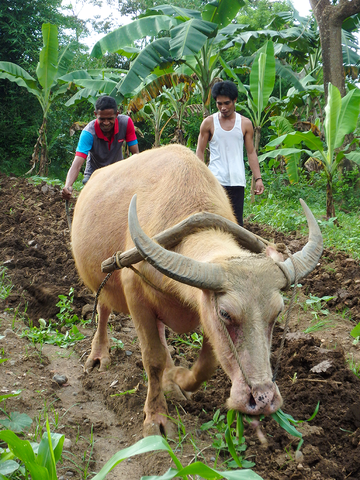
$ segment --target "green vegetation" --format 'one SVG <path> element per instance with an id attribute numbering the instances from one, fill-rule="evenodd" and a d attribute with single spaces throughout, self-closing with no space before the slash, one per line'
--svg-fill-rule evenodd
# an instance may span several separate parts
<path id="1" fill-rule="evenodd" d="M 212 420 L 202 425 L 200 429 L 207 432 L 212 439 L 212 446 L 216 451 L 216 457 L 214 465 L 216 466 L 218 462 L 220 454 L 226 452 L 231 454 L 232 459 L 226 462 L 229 468 L 251 468 L 256 464 L 245 460 L 242 454 L 246 450 L 245 437 L 243 436 L 244 428 L 243 415 L 240 413 L 233 410 L 228 412 L 225 420 L 225 415 L 220 414 L 220 410 L 217 410 L 214 415 Z M 232 426 L 235 420 L 235 427 Z"/>
<path id="2" fill-rule="evenodd" d="M 296 231 L 306 236 L 308 232 L 305 218 L 298 199 L 303 198 L 318 220 L 322 233 L 325 247 L 341 250 L 358 259 L 360 258 L 360 219 L 358 213 L 360 206 L 360 198 L 356 184 L 351 175 L 342 177 L 335 175 L 334 199 L 343 207 L 338 210 L 336 217 L 341 227 L 337 227 L 333 219 L 326 219 L 324 210 L 326 189 L 325 180 L 321 174 L 301 175 L 296 185 L 289 184 L 286 173 L 280 171 L 275 173 L 263 163 L 262 165 L 263 171 L 262 175 L 265 186 L 265 191 L 263 195 L 255 197 L 255 203 L 250 203 L 250 192 L 247 188 L 244 212 L 244 217 L 251 221 L 267 225 L 277 230 L 287 233 Z"/>
<path id="3" fill-rule="evenodd" d="M 103 480 L 109 472 L 117 465 L 126 459 L 135 455 L 155 451 L 163 451 L 167 452 L 175 464 L 175 468 L 171 468 L 166 472 L 165 476 L 152 476 L 151 479 L 156 479 L 165 478 L 170 480 L 174 478 L 190 479 L 189 475 L 197 475 L 205 479 L 210 479 L 219 480 L 223 478 L 231 480 L 233 479 L 244 480 L 261 480 L 261 477 L 251 470 L 219 471 L 210 467 L 199 461 L 192 463 L 188 467 L 183 467 L 167 441 L 162 436 L 150 436 L 139 441 L 132 446 L 124 449 L 120 451 L 111 458 L 92 480 Z"/>
<path id="4" fill-rule="evenodd" d="M 9 295 L 13 287 L 10 280 L 8 279 L 7 274 L 7 268 L 5 267 L 1 267 L 0 270 L 0 298 L 1 300 L 5 300 Z"/>

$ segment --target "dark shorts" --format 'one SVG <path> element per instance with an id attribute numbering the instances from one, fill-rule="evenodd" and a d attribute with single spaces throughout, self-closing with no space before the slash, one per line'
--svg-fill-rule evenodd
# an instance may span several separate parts
<path id="1" fill-rule="evenodd" d="M 241 186 L 222 186 L 226 191 L 232 205 L 237 222 L 241 226 L 243 226 L 243 217 L 244 197 L 245 187 Z"/>

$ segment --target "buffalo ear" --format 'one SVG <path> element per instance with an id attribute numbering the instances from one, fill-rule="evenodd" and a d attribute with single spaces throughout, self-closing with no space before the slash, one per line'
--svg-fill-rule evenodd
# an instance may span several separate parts
<path id="1" fill-rule="evenodd" d="M 275 262 L 283 262 L 284 260 L 282 253 L 278 252 L 274 247 L 268 246 L 267 246 L 265 251 L 267 256 L 271 257 Z"/>

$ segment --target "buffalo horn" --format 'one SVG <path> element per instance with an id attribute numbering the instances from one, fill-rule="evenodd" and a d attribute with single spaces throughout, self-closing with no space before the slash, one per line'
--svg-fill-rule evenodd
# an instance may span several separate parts
<path id="1" fill-rule="evenodd" d="M 297 278 L 299 280 L 307 276 L 310 272 L 314 270 L 317 265 L 323 250 L 323 238 L 318 224 L 314 216 L 309 208 L 304 201 L 300 199 L 301 204 L 308 222 L 309 232 L 309 237 L 308 241 L 301 251 L 297 252 L 292 256 L 297 270 Z M 286 271 L 285 277 L 287 277 L 291 285 L 295 280 L 295 272 L 294 265 L 290 257 L 285 262 L 281 262 L 281 269 Z"/>
<path id="2" fill-rule="evenodd" d="M 266 246 L 263 241 L 259 237 L 233 222 L 217 214 L 206 212 L 199 212 L 194 214 L 177 224 L 154 236 L 153 239 L 162 246 L 167 249 L 173 248 L 177 245 L 187 236 L 198 231 L 213 228 L 218 228 L 233 235 L 239 245 L 254 253 L 261 253 L 265 250 Z M 103 272 L 108 273 L 120 268 L 129 266 L 142 260 L 141 254 L 134 248 L 119 254 L 116 261 L 114 256 L 112 256 L 102 262 L 101 269 Z"/>
<path id="3" fill-rule="evenodd" d="M 128 218 L 130 235 L 137 249 L 145 260 L 156 268 L 160 272 L 169 277 L 180 282 L 194 287 L 216 291 L 222 290 L 224 285 L 225 275 L 222 268 L 218 265 L 213 263 L 199 262 L 172 251 L 166 250 L 147 236 L 142 230 L 138 220 L 136 208 L 136 195 L 134 195 L 130 203 Z"/>

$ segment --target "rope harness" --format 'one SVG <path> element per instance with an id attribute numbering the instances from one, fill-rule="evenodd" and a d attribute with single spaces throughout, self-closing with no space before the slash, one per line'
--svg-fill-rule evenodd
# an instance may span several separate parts
<path id="1" fill-rule="evenodd" d="M 294 305 L 296 296 L 298 279 L 298 272 L 296 267 L 296 263 L 288 248 L 281 244 L 281 248 L 285 247 L 286 251 L 294 266 L 295 277 L 293 290 L 289 305 L 286 314 L 286 319 L 283 334 L 277 359 L 274 370 L 272 381 L 275 383 L 279 370 L 287 332 L 289 324 L 291 312 Z M 224 321 L 219 315 L 218 302 L 218 297 L 215 293 L 215 305 L 217 317 L 224 333 L 227 339 L 232 353 L 246 382 L 249 386 L 252 393 L 252 385 L 243 367 L 239 356 L 233 341 Z M 109 272 L 100 285 L 96 294 L 94 303 L 94 307 L 92 312 L 91 325 L 95 325 L 95 321 L 98 299 L 101 291 L 111 276 L 113 272 Z M 126 267 L 129 268 L 136 274 L 146 283 L 157 291 L 166 295 L 166 293 L 147 279 L 141 272 L 131 265 Z M 290 288 L 290 281 L 288 276 L 280 266 L 278 262 L 275 263 L 277 264 L 284 274 L 287 280 L 287 288 Z M 118 258 L 121 252 L 116 252 L 114 255 L 119 268 L 123 268 L 119 263 Z M 264 241 L 265 244 L 270 242 Z"/>

